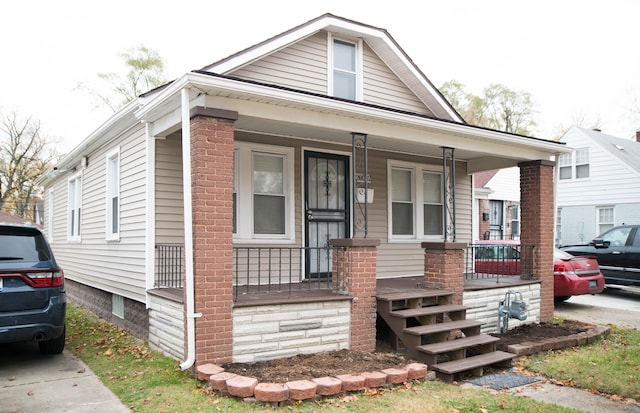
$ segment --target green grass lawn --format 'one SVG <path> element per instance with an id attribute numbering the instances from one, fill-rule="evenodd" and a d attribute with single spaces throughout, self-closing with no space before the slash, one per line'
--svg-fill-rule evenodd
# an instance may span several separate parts
<path id="1" fill-rule="evenodd" d="M 253 412 L 274 411 L 271 405 L 245 403 L 229 397 L 222 397 L 210 391 L 206 385 L 194 379 L 192 373 L 180 371 L 177 361 L 152 350 L 121 329 L 76 306 L 70 305 L 68 309 L 67 348 L 88 365 L 124 404 L 136 412 Z M 297 412 L 389 412 L 422 412 L 449 413 L 513 411 L 522 412 L 573 412 L 573 410 L 508 394 L 475 389 L 467 389 L 437 381 L 425 381 L 387 389 L 352 393 L 333 398 L 325 398 L 318 402 L 305 402 L 286 405 L 282 410 Z M 527 366 L 541 373 L 560 378 L 562 371 L 583 372 L 584 381 L 575 374 L 568 374 L 564 380 L 573 380 L 581 387 L 592 389 L 638 398 L 639 352 L 640 335 L 637 331 L 615 330 L 611 337 L 578 350 L 573 349 L 536 356 L 527 361 Z M 603 362 L 596 354 L 607 351 L 612 361 Z M 591 376 L 598 376 L 598 382 L 588 381 Z M 542 370 L 556 363 L 560 366 L 548 370 Z M 559 364 L 561 359 L 567 359 L 563 365 Z M 610 371 L 615 360 L 615 370 Z"/>

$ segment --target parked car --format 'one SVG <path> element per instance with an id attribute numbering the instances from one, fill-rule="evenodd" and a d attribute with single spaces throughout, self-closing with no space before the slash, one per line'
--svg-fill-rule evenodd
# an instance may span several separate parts
<path id="1" fill-rule="evenodd" d="M 35 340 L 39 345 L 39 349 L 42 354 L 57 354 L 63 351 L 65 343 L 66 298 L 63 271 L 57 264 L 43 233 L 33 225 L 0 223 L 0 343 L 5 343 Z"/>
<path id="2" fill-rule="evenodd" d="M 640 286 L 640 225 L 620 225 L 612 228 L 597 237 L 587 244 L 564 246 L 560 249 L 574 256 L 591 255 L 597 258 L 601 270 L 604 275 L 606 284 L 611 285 Z"/>
<path id="3" fill-rule="evenodd" d="M 595 294 L 603 292 L 605 281 L 595 257 L 591 256 L 573 256 L 556 248 L 554 252 L 554 296 L 556 301 L 564 301 L 574 295 Z M 513 276 L 521 274 L 521 247 L 519 241 L 477 241 L 474 245 L 474 269 L 476 273 L 486 274 Z"/>

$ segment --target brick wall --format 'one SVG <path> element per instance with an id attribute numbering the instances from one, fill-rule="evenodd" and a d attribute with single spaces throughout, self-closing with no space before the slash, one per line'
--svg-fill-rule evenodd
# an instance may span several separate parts
<path id="1" fill-rule="evenodd" d="M 233 362 L 256 362 L 274 359 L 291 357 L 300 354 L 311 354 L 350 348 L 350 326 L 351 302 L 346 296 L 344 300 L 320 302 L 241 307 L 233 309 Z"/>
<path id="2" fill-rule="evenodd" d="M 136 337 L 142 340 L 148 340 L 149 334 L 149 324 L 148 313 L 145 304 L 126 298 L 123 299 L 124 303 L 124 319 L 114 315 L 112 312 L 112 294 L 65 278 L 65 285 L 67 296 L 70 302 L 80 306 L 90 311 L 106 321 L 110 322 L 126 330 Z"/>
<path id="3" fill-rule="evenodd" d="M 196 364 L 230 362 L 232 358 L 232 304 L 232 251 L 234 123 L 238 113 L 198 107 L 192 110 L 191 127 L 192 195 L 195 311 L 203 316 L 196 319 Z"/>
<path id="4" fill-rule="evenodd" d="M 375 351 L 376 343 L 376 322 L 377 318 L 376 301 L 377 246 L 380 244 L 379 240 L 365 239 L 340 239 L 331 241 L 331 245 L 335 247 L 333 258 L 333 270 L 336 275 L 343 283 L 344 291 L 348 293 L 353 297 L 351 305 L 351 342 L 350 346 L 351 350 L 370 351 Z"/>
<path id="5" fill-rule="evenodd" d="M 424 268 L 424 286 L 427 288 L 444 289 L 454 291 L 453 303 L 458 304 L 462 303 L 464 287 L 464 252 L 466 248 L 466 244 L 462 243 L 440 242 L 424 242 L 421 247 L 425 249 Z"/>
<path id="6" fill-rule="evenodd" d="M 554 222 L 554 199 L 553 180 L 554 162 L 543 160 L 520 163 L 521 214 L 521 244 L 535 245 L 533 270 L 535 278 L 541 280 L 541 298 L 540 321 L 544 322 L 550 320 L 553 316 L 554 311 L 553 274 Z"/>

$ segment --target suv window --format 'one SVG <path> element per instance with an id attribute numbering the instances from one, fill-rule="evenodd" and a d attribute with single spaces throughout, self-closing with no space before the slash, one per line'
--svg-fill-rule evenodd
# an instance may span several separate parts
<path id="1" fill-rule="evenodd" d="M 602 237 L 603 241 L 609 241 L 611 246 L 623 246 L 625 245 L 630 232 L 632 228 L 630 227 L 618 227 L 620 228 L 615 228 L 605 233 Z"/>
<path id="2" fill-rule="evenodd" d="M 45 261 L 51 258 L 50 254 L 43 236 L 37 231 L 20 228 L 13 228 L 11 229 L 3 229 L 0 233 L 0 244 L 2 247 L 0 254 L 0 260 L 5 261 L 23 261 L 27 262 L 38 261 Z"/>

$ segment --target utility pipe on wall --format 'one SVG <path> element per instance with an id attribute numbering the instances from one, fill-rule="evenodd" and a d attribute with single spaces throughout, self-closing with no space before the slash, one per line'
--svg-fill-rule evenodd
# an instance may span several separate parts
<path id="1" fill-rule="evenodd" d="M 180 364 L 180 369 L 185 370 L 191 367 L 195 361 L 195 319 L 203 315 L 194 313 L 194 282 L 192 212 L 192 192 L 191 169 L 191 148 L 190 115 L 189 90 L 184 87 L 181 91 L 182 144 L 183 181 L 184 207 L 185 279 L 186 320 L 187 350 L 187 358 L 184 362 Z"/>

